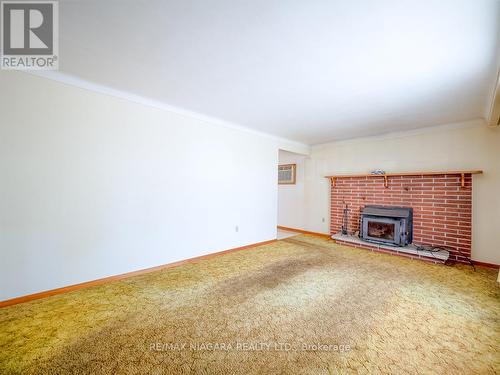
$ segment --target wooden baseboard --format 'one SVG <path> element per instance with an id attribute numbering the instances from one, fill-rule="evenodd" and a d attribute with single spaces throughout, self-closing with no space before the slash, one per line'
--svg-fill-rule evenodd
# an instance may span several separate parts
<path id="1" fill-rule="evenodd" d="M 330 234 L 321 233 L 317 232 L 308 231 L 300 229 L 287 227 L 281 226 L 277 226 L 278 229 L 295 232 L 299 233 L 306 234 L 314 235 L 323 237 L 330 238 Z"/>
<path id="2" fill-rule="evenodd" d="M 496 269 L 500 269 L 500 265 L 491 263 L 482 262 L 474 260 L 472 260 L 473 264 L 476 265 L 491 268 Z"/>
<path id="3" fill-rule="evenodd" d="M 109 282 L 116 281 L 164 269 L 172 268 L 210 258 L 238 251 L 247 249 L 272 243 L 278 240 L 274 239 L 244 246 L 221 251 L 166 264 L 158 266 L 103 278 L 81 283 L 59 288 L 41 292 L 2 301 L 0 301 L 0 308 L 18 304 L 44 298 L 77 290 L 93 286 L 101 285 Z M 329 234 L 308 231 L 300 229 L 278 226 L 278 229 L 330 238 Z M 500 265 L 496 264 L 481 262 L 473 260 L 473 263 L 476 265 L 490 268 L 499 269 Z"/>
<path id="4" fill-rule="evenodd" d="M 272 243 L 278 241 L 275 239 L 221 251 L 200 256 L 179 261 L 158 266 L 103 278 L 50 290 L 32 294 L 2 301 L 0 301 L 0 308 L 44 298 L 81 289 L 127 278 L 169 268 L 177 267 L 185 264 L 192 263 L 202 260 L 238 251 L 255 247 Z"/>

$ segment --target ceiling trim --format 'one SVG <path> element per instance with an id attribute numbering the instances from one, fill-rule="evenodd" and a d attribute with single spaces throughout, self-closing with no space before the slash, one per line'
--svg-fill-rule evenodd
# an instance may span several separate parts
<path id="1" fill-rule="evenodd" d="M 486 121 L 482 118 L 477 118 L 477 119 L 445 124 L 431 126 L 419 128 L 397 131 L 376 135 L 345 139 L 312 145 L 312 149 L 321 149 L 332 145 L 349 144 L 355 142 L 363 142 L 368 140 L 375 141 L 389 139 L 402 138 L 434 132 L 475 127 L 480 126 L 486 126 Z"/>
<path id="2" fill-rule="evenodd" d="M 248 127 L 210 116 L 167 104 L 157 100 L 138 95 L 125 91 L 116 89 L 100 84 L 79 78 L 79 77 L 58 71 L 22 71 L 26 73 L 90 91 L 122 99 L 143 105 L 171 112 L 183 116 L 195 119 L 212 124 L 256 135 L 274 140 L 283 144 L 278 147 L 286 147 L 299 150 L 305 153 L 309 153 L 310 145 L 308 144 L 281 137 L 268 133 L 252 129 Z"/>
<path id="3" fill-rule="evenodd" d="M 490 102 L 489 109 L 489 113 L 487 119 L 488 125 L 493 127 L 500 126 L 500 71 L 498 71 L 497 78 L 495 88 Z"/>

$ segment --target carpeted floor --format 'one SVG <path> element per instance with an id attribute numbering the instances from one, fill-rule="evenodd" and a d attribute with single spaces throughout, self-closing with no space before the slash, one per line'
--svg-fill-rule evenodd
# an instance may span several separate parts
<path id="1" fill-rule="evenodd" d="M 342 374 L 347 373 L 374 374 L 500 374 L 500 292 L 495 271 L 481 268 L 474 272 L 467 266 L 444 266 L 339 246 L 328 240 L 313 236 L 301 235 L 274 243 L 120 281 L 27 303 L 0 309 L 0 374 Z"/>

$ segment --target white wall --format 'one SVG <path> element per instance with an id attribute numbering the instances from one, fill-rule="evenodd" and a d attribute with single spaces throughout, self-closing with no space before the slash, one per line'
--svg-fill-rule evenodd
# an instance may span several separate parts
<path id="1" fill-rule="evenodd" d="M 290 213 L 277 212 L 278 198 L 277 176 L 278 148 L 300 152 L 306 148 L 270 137 L 212 124 L 203 120 L 66 85 L 23 73 L 1 71 L 0 77 L 0 300 L 167 263 L 225 249 L 276 238 L 276 224 L 328 233 L 329 187 L 325 175 L 341 172 L 349 173 L 364 172 L 377 168 L 395 171 L 461 169 L 483 169 L 486 174 L 474 177 L 473 228 L 473 259 L 500 264 L 499 230 L 500 208 L 500 130 L 488 128 L 481 122 L 313 146 L 311 155 L 298 170 L 298 181 L 305 177 L 303 205 L 294 206 Z"/>
<path id="2" fill-rule="evenodd" d="M 418 171 L 480 169 L 484 171 L 484 175 L 473 176 L 473 241 L 472 258 L 479 261 L 500 264 L 500 233 L 499 229 L 500 213 L 500 129 L 488 128 L 482 119 L 465 123 L 375 137 L 357 139 L 320 145 L 312 147 L 310 158 L 306 159 L 305 220 L 305 230 L 329 233 L 329 222 L 322 223 L 321 217 L 329 217 L 329 182 L 324 176 L 339 173 L 351 174 L 356 173 L 365 173 L 378 168 L 391 172 Z"/>
<path id="3" fill-rule="evenodd" d="M 305 209 L 304 205 L 305 193 L 305 171 L 304 167 L 305 161 L 305 156 L 295 153 L 279 150 L 279 164 L 296 164 L 296 184 L 286 184 L 278 185 L 278 225 L 293 228 L 300 229 L 304 227 Z"/>
<path id="4" fill-rule="evenodd" d="M 70 86 L 24 73 L 2 71 L 0 78 L 0 300 L 163 264 L 221 250 L 276 238 L 277 212 L 277 166 L 278 147 L 294 147 L 272 138 L 212 124 L 201 120 Z"/>

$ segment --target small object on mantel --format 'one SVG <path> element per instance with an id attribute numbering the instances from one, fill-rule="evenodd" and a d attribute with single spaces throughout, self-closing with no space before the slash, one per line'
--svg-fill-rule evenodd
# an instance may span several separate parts
<path id="1" fill-rule="evenodd" d="M 378 169 L 371 171 L 370 174 L 375 175 L 384 175 L 385 173 L 385 171 L 380 169 Z"/>

